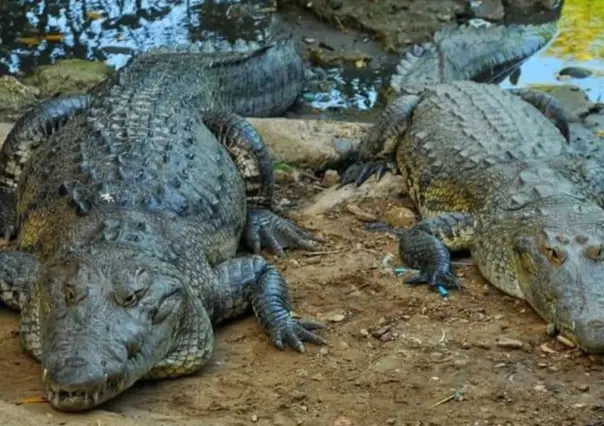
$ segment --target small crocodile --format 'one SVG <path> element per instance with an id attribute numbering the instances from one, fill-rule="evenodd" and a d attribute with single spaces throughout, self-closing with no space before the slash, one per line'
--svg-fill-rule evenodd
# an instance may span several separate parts
<path id="1" fill-rule="evenodd" d="M 195 373 L 211 358 L 214 346 L 213 326 L 252 310 L 276 347 L 289 346 L 303 353 L 305 342 L 324 344 L 324 340 L 312 332 L 323 325 L 291 317 L 292 301 L 286 281 L 278 269 L 258 254 L 263 247 L 281 255 L 285 247 L 313 248 L 315 237 L 271 211 L 274 184 L 270 156 L 257 131 L 238 114 L 275 113 L 284 109 L 293 99 L 294 90 L 287 83 L 298 78 L 299 64 L 294 54 L 285 60 L 292 39 L 285 37 L 254 51 L 213 56 L 189 51 L 143 54 L 117 73 L 117 77 L 88 94 L 48 100 L 20 118 L 0 151 L 4 209 L 13 208 L 15 221 L 1 225 L 16 232 L 15 248 L 0 252 L 0 300 L 20 312 L 20 336 L 23 348 L 42 363 L 45 396 L 54 408 L 65 411 L 84 411 L 113 398 L 141 379 L 172 378 Z M 255 254 L 236 253 L 243 239 Z M 260 180 L 250 182 L 249 176 L 261 176 Z"/>
<path id="2" fill-rule="evenodd" d="M 549 95 L 523 90 L 505 91 L 492 84 L 461 81 L 424 87 L 414 94 L 403 95 L 384 114 L 392 119 L 384 138 L 366 138 L 361 144 L 362 160 L 372 160 L 363 168 L 350 167 L 344 181 L 362 183 L 367 177 L 383 168 L 374 159 L 388 143 L 396 151 L 396 163 L 407 184 L 409 195 L 423 219 L 403 236 L 405 243 L 400 245 L 401 257 L 415 258 L 417 244 L 425 256 L 415 265 L 433 286 L 442 278 L 446 286 L 450 260 L 441 254 L 443 246 L 452 251 L 469 249 L 481 274 L 496 287 L 508 294 L 526 300 L 539 315 L 588 353 L 604 353 L 604 284 L 601 278 L 604 273 L 604 184 L 602 163 L 597 154 L 584 154 L 569 143 L 563 108 Z M 425 246 L 431 240 L 434 250 L 428 254 Z"/>

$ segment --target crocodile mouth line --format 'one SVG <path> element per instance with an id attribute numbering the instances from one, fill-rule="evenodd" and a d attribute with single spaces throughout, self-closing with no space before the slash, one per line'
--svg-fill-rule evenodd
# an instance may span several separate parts
<path id="1" fill-rule="evenodd" d="M 104 377 L 104 384 L 92 389 L 77 389 L 69 390 L 61 388 L 46 380 L 47 370 L 44 371 L 45 393 L 47 401 L 54 407 L 59 410 L 68 411 L 81 411 L 90 409 L 107 400 L 113 396 L 121 392 L 124 388 L 126 379 L 118 376 L 109 377 L 106 373 Z"/>

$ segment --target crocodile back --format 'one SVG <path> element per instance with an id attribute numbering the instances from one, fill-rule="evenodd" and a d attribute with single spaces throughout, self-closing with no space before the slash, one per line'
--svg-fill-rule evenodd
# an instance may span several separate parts
<path id="1" fill-rule="evenodd" d="M 505 168 L 514 169 L 524 162 L 534 159 L 557 156 L 567 151 L 568 147 L 564 138 L 555 126 L 535 108 L 515 95 L 503 91 L 496 86 L 469 82 L 456 82 L 448 85 L 438 85 L 426 90 L 421 101 L 414 111 L 409 130 L 401 135 L 397 155 L 397 163 L 407 182 L 410 194 L 424 217 L 434 216 L 444 211 L 462 211 L 471 212 L 481 208 L 495 188 L 506 184 Z"/>
<path id="2" fill-rule="evenodd" d="M 128 89 L 122 85 L 113 86 L 106 95 L 95 100 L 88 111 L 75 117 L 36 150 L 26 165 L 18 187 L 18 214 L 21 230 L 19 237 L 21 246 L 45 246 L 50 253 L 57 243 L 57 234 L 69 240 L 75 221 L 93 211 L 117 209 L 142 211 L 166 216 L 173 219 L 194 217 L 218 229 L 233 229 L 235 246 L 245 221 L 245 199 L 244 184 L 226 150 L 202 123 L 199 116 L 185 102 L 173 95 L 168 79 L 159 77 L 153 85 Z"/>

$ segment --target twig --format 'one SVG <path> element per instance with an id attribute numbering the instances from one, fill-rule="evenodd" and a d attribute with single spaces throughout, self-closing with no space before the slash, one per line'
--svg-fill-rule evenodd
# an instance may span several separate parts
<path id="1" fill-rule="evenodd" d="M 339 249 L 335 250 L 320 251 L 310 252 L 305 252 L 304 255 L 309 257 L 323 255 L 332 254 L 336 254 L 342 251 L 340 250 L 342 249 Z"/>
<path id="2" fill-rule="evenodd" d="M 456 391 L 452 394 L 441 400 L 435 403 L 429 407 L 430 409 L 448 402 L 452 400 L 457 399 L 460 397 L 460 393 Z"/>

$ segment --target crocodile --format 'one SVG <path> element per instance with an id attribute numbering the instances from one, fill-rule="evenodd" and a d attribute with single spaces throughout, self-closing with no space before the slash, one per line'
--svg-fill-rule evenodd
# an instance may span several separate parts
<path id="1" fill-rule="evenodd" d="M 464 80 L 470 80 L 485 83 L 499 84 L 519 69 L 522 64 L 550 43 L 558 32 L 558 21 L 536 24 L 520 24 L 501 25 L 471 21 L 460 25 L 448 25 L 435 33 L 431 42 L 412 45 L 403 55 L 396 67 L 395 73 L 391 76 L 390 87 L 395 94 L 411 86 L 420 86 Z"/>
<path id="2" fill-rule="evenodd" d="M 406 183 L 409 195 L 421 217 L 420 221 L 402 235 L 399 251 L 402 258 L 411 257 L 422 281 L 432 285 L 456 286 L 447 276 L 451 267 L 449 257 L 443 255 L 443 248 L 451 252 L 469 250 L 480 272 L 492 285 L 510 295 L 525 300 L 546 321 L 586 353 L 604 354 L 604 318 L 602 314 L 604 287 L 601 278 L 604 273 L 604 184 L 601 155 L 584 153 L 569 143 L 563 108 L 549 95 L 523 90 L 506 91 L 494 85 L 469 81 L 424 86 L 420 91 L 402 96 L 383 113 L 392 119 L 389 132 L 383 138 L 362 140 L 360 150 L 365 168 L 348 168 L 347 182 L 362 184 L 367 177 L 381 170 L 379 157 L 384 154 L 387 160 L 394 154 L 396 165 Z M 383 149 L 389 145 L 395 152 Z"/>
<path id="3" fill-rule="evenodd" d="M 56 410 L 76 412 L 90 409 L 118 396 L 139 380 L 174 378 L 198 372 L 211 358 L 214 346 L 213 329 L 224 321 L 253 311 L 274 346 L 305 352 L 305 343 L 326 344 L 325 340 L 313 331 L 324 325 L 292 317 L 292 296 L 284 276 L 259 253 L 263 248 L 282 255 L 285 248 L 313 249 L 317 238 L 271 210 L 274 185 L 270 155 L 258 132 L 239 114 L 282 111 L 294 96 L 286 83 L 299 74 L 297 61 L 285 61 L 282 49 L 291 46 L 291 38 L 285 37 L 253 51 L 214 55 L 178 51 L 142 54 L 119 71 L 114 79 L 85 94 L 47 100 L 19 119 L 0 152 L 0 168 L 3 186 L 2 207 L 15 213 L 3 215 L 3 229 L 13 229 L 14 246 L 0 252 L 0 300 L 20 313 L 19 329 L 22 348 L 41 363 L 45 397 Z"/>

